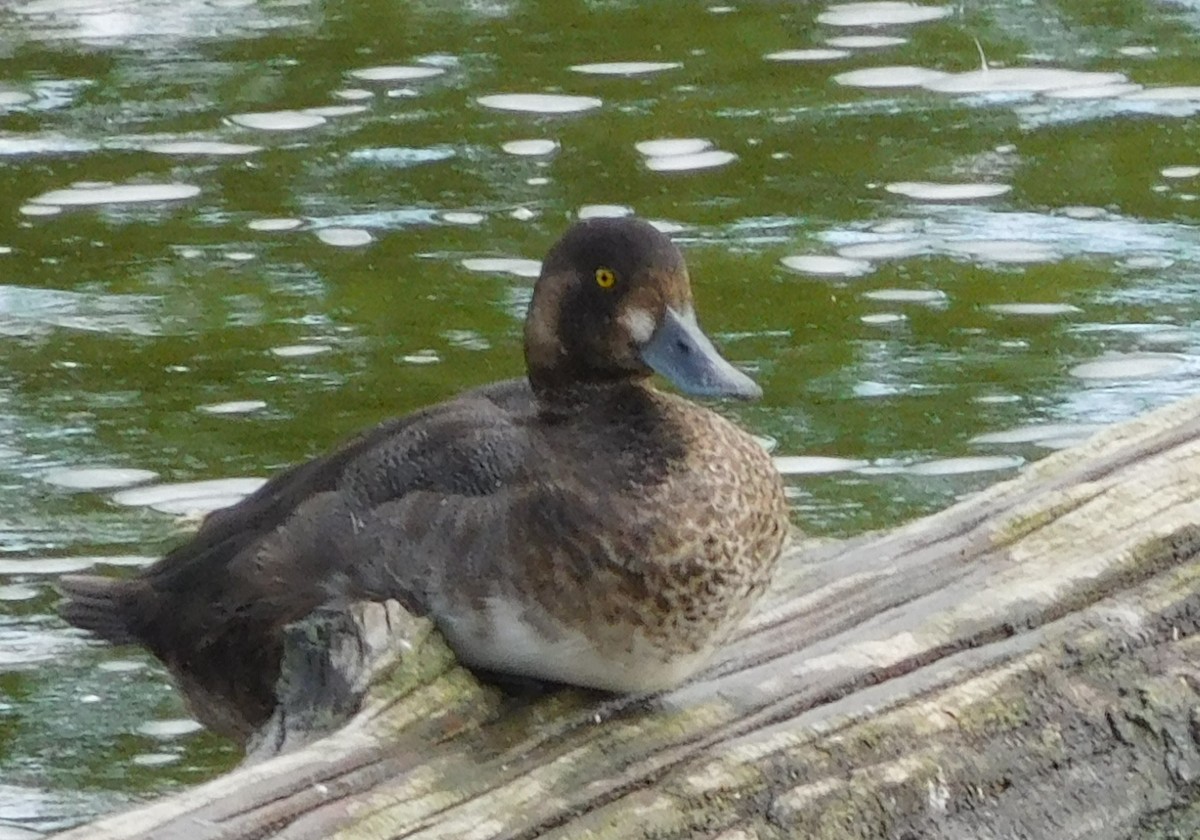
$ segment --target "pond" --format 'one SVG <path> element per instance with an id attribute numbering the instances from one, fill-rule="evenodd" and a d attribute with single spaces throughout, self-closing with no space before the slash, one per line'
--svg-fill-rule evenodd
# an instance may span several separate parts
<path id="1" fill-rule="evenodd" d="M 0 7 L 0 786 L 0 839 L 32 836 L 214 776 L 237 762 L 235 750 L 191 723 L 161 669 L 139 651 L 98 647 L 54 616 L 56 575 L 90 567 L 121 575 L 174 545 L 200 512 L 235 499 L 258 479 L 384 418 L 521 371 L 520 322 L 540 256 L 573 217 L 638 213 L 671 232 L 688 256 L 703 324 L 767 392 L 757 405 L 721 406 L 770 445 L 787 480 L 796 523 L 814 535 L 850 535 L 935 511 L 1112 422 L 1200 390 L 1200 129 L 1200 6 L 1193 2 L 903 3 L 477 1 L 468 3 L 278 0 L 17 0 Z"/>

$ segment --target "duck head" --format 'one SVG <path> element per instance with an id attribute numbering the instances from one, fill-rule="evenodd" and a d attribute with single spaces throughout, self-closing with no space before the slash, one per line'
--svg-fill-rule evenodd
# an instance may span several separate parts
<path id="1" fill-rule="evenodd" d="M 645 379 L 656 371 L 684 393 L 697 396 L 755 399 L 761 396 L 761 387 L 722 357 L 699 326 L 695 314 L 689 278 L 682 254 L 669 238 L 649 224 L 634 218 L 581 220 L 566 231 L 545 257 L 525 326 L 525 352 L 530 382 L 537 392 L 550 392 L 577 384 Z"/>

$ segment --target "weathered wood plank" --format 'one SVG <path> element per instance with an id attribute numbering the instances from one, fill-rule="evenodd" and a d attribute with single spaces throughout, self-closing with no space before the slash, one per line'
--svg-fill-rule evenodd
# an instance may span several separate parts
<path id="1" fill-rule="evenodd" d="M 1183 837 L 1200 823 L 1200 400 L 1164 408 L 1029 467 L 1023 474 L 942 512 L 890 532 L 847 541 L 794 546 L 767 602 L 708 673 L 659 698 L 607 698 L 572 689 L 515 700 L 462 669 L 427 623 L 391 605 L 356 605 L 347 613 L 327 613 L 295 630 L 283 708 L 241 769 L 191 790 L 65 834 L 71 838 L 490 838 L 569 837 L 1058 838 Z M 331 736 L 305 743 L 352 708 L 365 690 L 360 712 Z"/>

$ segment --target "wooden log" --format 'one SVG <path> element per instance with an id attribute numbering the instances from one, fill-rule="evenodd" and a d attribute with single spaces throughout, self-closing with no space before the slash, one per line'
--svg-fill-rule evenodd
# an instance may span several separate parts
<path id="1" fill-rule="evenodd" d="M 68 832 L 64 838 L 286 838 L 708 838 L 731 840 L 778 838 L 1175 838 L 1200 833 L 1200 402 L 1191 399 L 1102 433 L 1085 444 L 1031 465 L 1021 475 L 943 511 L 890 532 L 846 541 L 795 544 L 767 601 L 708 672 L 677 690 L 650 698 L 613 698 L 573 689 L 514 698 L 459 666 L 432 626 L 392 604 L 362 604 L 324 612 L 292 629 L 279 711 L 239 768 L 209 783 Z"/>

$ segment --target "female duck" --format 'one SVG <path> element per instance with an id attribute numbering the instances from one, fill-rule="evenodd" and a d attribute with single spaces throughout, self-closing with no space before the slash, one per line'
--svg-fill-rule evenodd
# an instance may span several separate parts
<path id="1" fill-rule="evenodd" d="M 674 243 L 648 224 L 630 219 L 577 222 L 548 252 L 524 329 L 528 378 L 489 385 L 369 430 L 331 454 L 289 468 L 240 503 L 210 515 L 193 538 L 129 581 L 77 575 L 62 579 L 64 618 L 112 642 L 143 644 L 174 673 L 199 720 L 243 741 L 271 715 L 284 626 L 332 599 L 394 597 L 431 616 L 465 664 L 489 670 L 624 692 L 652 691 L 675 685 L 700 667 L 751 607 L 771 578 L 789 524 L 779 475 L 763 449 L 745 432 L 709 409 L 654 388 L 649 378 L 656 371 L 688 394 L 755 399 L 759 386 L 723 359 L 697 325 L 685 263 Z"/>

